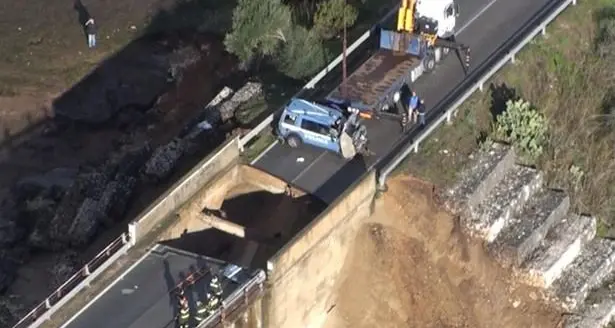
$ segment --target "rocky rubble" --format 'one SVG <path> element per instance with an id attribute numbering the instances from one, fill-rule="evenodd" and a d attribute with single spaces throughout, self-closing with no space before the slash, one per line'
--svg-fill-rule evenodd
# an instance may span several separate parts
<path id="1" fill-rule="evenodd" d="M 226 87 L 204 108 L 203 112 L 196 121 L 191 122 L 181 135 L 167 144 L 159 147 L 155 150 L 145 165 L 143 173 L 149 180 L 158 181 L 165 179 L 171 174 L 182 156 L 188 152 L 195 144 L 198 148 L 198 142 L 193 142 L 204 132 L 210 133 L 208 137 L 213 138 L 213 134 L 217 133 L 217 128 L 235 115 L 235 112 L 239 106 L 262 92 L 262 86 L 258 83 L 249 82 L 231 96 L 232 89 Z M 230 99 L 223 101 L 230 97 Z"/>
<path id="2" fill-rule="evenodd" d="M 570 328 L 603 328 L 610 322 L 615 314 L 615 295 L 603 291 L 608 280 L 615 275 L 615 241 L 596 237 L 596 218 L 568 213 L 569 199 L 564 193 L 548 189 L 542 184 L 541 173 L 533 169 L 510 164 L 505 155 L 497 156 L 497 151 L 478 153 L 476 163 L 464 173 L 458 183 L 447 192 L 446 204 L 450 210 L 460 215 L 464 228 L 485 241 L 487 249 L 502 263 L 510 267 L 525 282 L 543 289 L 544 300 L 560 308 L 563 312 L 572 313 L 565 327 Z M 594 294 L 609 294 L 596 302 Z M 488 173 L 498 171 L 498 174 Z M 499 159 L 500 163 L 493 163 Z"/>

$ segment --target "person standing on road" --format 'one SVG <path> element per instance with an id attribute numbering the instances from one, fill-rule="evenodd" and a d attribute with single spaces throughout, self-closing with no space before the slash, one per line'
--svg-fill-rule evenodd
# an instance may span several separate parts
<path id="1" fill-rule="evenodd" d="M 208 317 L 209 313 L 208 308 L 203 302 L 199 301 L 197 301 L 196 306 L 196 312 L 195 319 L 197 327 L 203 320 L 204 320 Z"/>
<path id="2" fill-rule="evenodd" d="M 188 303 L 184 303 L 181 307 L 179 312 L 178 319 L 178 328 L 189 328 L 190 316 Z"/>
<path id="3" fill-rule="evenodd" d="M 410 97 L 408 105 L 408 118 L 414 123 L 418 122 L 417 121 L 417 110 L 419 106 L 420 102 L 420 98 L 417 95 L 415 91 L 412 91 L 411 97 Z"/>
<path id="4" fill-rule="evenodd" d="M 220 279 L 219 279 L 218 275 L 213 275 L 209 285 L 210 290 L 216 297 L 220 298 L 223 293 L 223 289 L 221 285 Z"/>
<path id="5" fill-rule="evenodd" d="M 426 120 L 425 116 L 426 114 L 426 110 L 425 105 L 423 100 L 420 100 L 417 110 L 420 126 L 423 127 L 426 125 Z"/>
<path id="6" fill-rule="evenodd" d="M 96 45 L 96 26 L 95 22 L 93 18 L 89 18 L 86 22 L 84 27 L 88 38 L 88 47 L 93 49 Z"/>

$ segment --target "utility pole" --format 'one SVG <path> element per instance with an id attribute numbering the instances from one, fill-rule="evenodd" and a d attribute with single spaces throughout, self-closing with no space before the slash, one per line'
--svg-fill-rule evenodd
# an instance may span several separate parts
<path id="1" fill-rule="evenodd" d="M 343 71 L 342 73 L 343 77 L 342 84 L 342 96 L 346 101 L 347 97 L 347 89 L 346 85 L 347 73 L 347 60 L 346 56 L 347 46 L 347 40 L 346 15 L 346 0 L 344 0 L 343 15 L 343 45 L 342 54 L 343 60 L 342 67 Z"/>

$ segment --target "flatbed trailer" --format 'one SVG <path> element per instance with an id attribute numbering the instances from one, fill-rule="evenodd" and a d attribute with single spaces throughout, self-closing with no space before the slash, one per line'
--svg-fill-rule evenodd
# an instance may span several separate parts
<path id="1" fill-rule="evenodd" d="M 381 112 L 385 112 L 389 111 L 393 94 L 401 89 L 405 84 L 409 84 L 421 75 L 423 72 L 420 59 L 414 56 L 406 54 L 398 54 L 386 49 L 379 49 L 349 76 L 345 84 L 346 90 L 346 98 L 342 93 L 342 83 L 329 94 L 327 98 L 337 100 L 350 99 L 352 106 L 364 110 L 375 110 Z"/>
<path id="2" fill-rule="evenodd" d="M 429 40 L 421 35 L 416 35 L 400 33 L 389 30 L 380 29 L 379 38 L 379 48 L 358 68 L 343 82 L 339 85 L 327 96 L 326 100 L 349 105 L 362 111 L 373 113 L 376 118 L 387 116 L 400 117 L 399 103 L 395 101 L 397 92 L 401 100 L 409 96 L 407 92 L 412 89 L 411 84 L 423 74 L 434 70 L 437 63 L 445 57 L 451 50 L 466 47 L 452 41 L 438 40 L 435 47 L 429 44 Z M 465 60 L 469 61 L 469 52 L 467 52 Z M 345 86 L 345 96 L 342 90 Z"/>

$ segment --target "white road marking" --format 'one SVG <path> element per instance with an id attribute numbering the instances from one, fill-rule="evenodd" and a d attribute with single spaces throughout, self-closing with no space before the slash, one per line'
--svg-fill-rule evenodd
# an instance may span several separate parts
<path id="1" fill-rule="evenodd" d="M 99 293 L 89 302 L 84 306 L 74 315 L 59 328 L 65 328 L 68 326 L 78 317 L 91 306 L 101 297 L 107 292 L 115 285 L 121 280 L 146 258 L 158 246 L 155 246 L 149 250 L 140 258 L 132 265 L 117 278 L 103 290 Z"/>
<path id="2" fill-rule="evenodd" d="M 486 11 L 494 4 L 499 0 L 492 0 L 486 5 L 477 13 L 461 27 L 458 29 L 456 33 L 459 34 L 468 27 Z"/>

